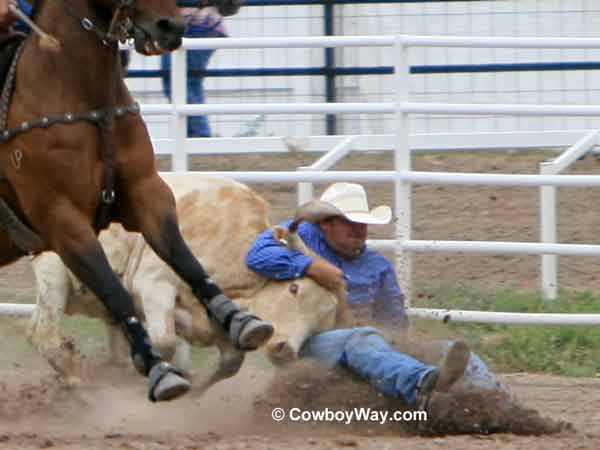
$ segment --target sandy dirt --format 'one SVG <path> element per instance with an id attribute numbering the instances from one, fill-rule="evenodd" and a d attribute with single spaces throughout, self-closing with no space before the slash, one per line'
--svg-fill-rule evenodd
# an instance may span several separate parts
<path id="1" fill-rule="evenodd" d="M 463 422 L 463 428 L 438 428 L 442 433 L 423 433 L 410 427 L 371 424 L 275 423 L 270 417 L 271 408 L 311 408 L 360 406 L 392 410 L 402 406 L 387 402 L 358 382 L 330 374 L 315 379 L 317 371 L 275 372 L 259 354 L 251 356 L 240 375 L 219 384 L 201 396 L 190 395 L 169 404 L 152 404 L 146 400 L 146 380 L 132 373 L 98 368 L 89 384 L 74 390 L 66 387 L 34 352 L 11 353 L 10 342 L 20 323 L 8 330 L 2 321 L 4 344 L 0 367 L 0 450 L 51 448 L 61 450 L 90 449 L 164 450 L 171 449 L 328 449 L 339 448 L 374 449 L 531 449 L 600 449 L 600 379 L 568 378 L 528 373 L 502 374 L 500 379 L 512 389 L 521 407 L 501 419 L 475 430 L 472 425 L 486 413 L 476 405 L 447 400 L 445 423 Z M 537 241 L 539 191 L 533 188 L 415 186 L 413 204 L 415 239 L 441 239 Z M 534 291 L 538 285 L 539 258 L 533 256 L 441 255 L 416 255 L 414 278 L 416 286 L 439 282 L 470 285 L 492 290 L 510 286 Z M 417 156 L 414 166 L 417 170 L 511 173 L 537 173 L 539 163 L 551 154 L 459 154 Z M 559 232 L 561 242 L 597 244 L 599 189 L 571 189 L 560 189 Z M 286 156 L 196 158 L 192 163 L 195 170 L 290 170 L 315 161 L 316 155 L 295 154 Z M 560 287 L 581 291 L 600 289 L 599 262 L 594 258 L 563 257 L 560 269 Z M 0 291 L 3 301 L 33 294 L 34 281 L 26 258 L 0 272 Z M 272 204 L 271 217 L 274 223 L 290 215 L 296 192 L 290 185 L 253 185 Z M 340 170 L 372 170 L 393 168 L 391 154 L 354 155 L 335 167 Z M 388 186 L 370 185 L 371 204 L 392 203 L 394 194 Z M 577 163 L 571 173 L 598 173 L 600 161 L 590 157 Z M 373 237 L 392 237 L 393 225 L 372 229 Z M 534 424 L 519 429 L 518 422 Z M 443 435 L 443 431 L 467 434 Z M 426 296 L 418 301 L 426 307 Z"/>

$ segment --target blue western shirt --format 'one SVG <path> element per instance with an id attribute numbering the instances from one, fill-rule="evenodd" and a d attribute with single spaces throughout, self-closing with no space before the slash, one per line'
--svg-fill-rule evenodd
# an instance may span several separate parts
<path id="1" fill-rule="evenodd" d="M 23 0 L 17 0 L 17 6 L 29 17 L 31 17 L 32 11 L 32 6 L 33 2 L 29 3 Z M 17 20 L 13 27 L 14 30 L 26 33 L 30 32 L 29 26 L 20 20 Z"/>
<path id="2" fill-rule="evenodd" d="M 377 252 L 367 249 L 358 257 L 351 260 L 342 258 L 330 247 L 318 226 L 304 221 L 299 228 L 299 234 L 310 249 L 343 271 L 348 289 L 348 303 L 352 309 L 368 309 L 372 318 L 387 325 L 404 326 L 407 321 L 404 308 L 404 297 L 398 285 L 394 270 L 390 262 Z M 267 230 L 258 237 L 249 251 L 246 260 L 248 267 L 269 279 L 288 280 L 304 276 L 307 268 L 312 262 L 313 258 L 283 246 L 273 238 L 271 230 Z M 291 219 L 281 224 L 286 227 L 290 225 Z"/>

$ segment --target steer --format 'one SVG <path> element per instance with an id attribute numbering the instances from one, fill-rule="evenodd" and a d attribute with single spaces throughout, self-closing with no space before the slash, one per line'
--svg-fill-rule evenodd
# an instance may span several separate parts
<path id="1" fill-rule="evenodd" d="M 344 288 L 340 287 L 334 292 L 328 291 L 308 278 L 285 281 L 268 280 L 248 269 L 245 264 L 245 255 L 256 237 L 268 227 L 268 207 L 265 201 L 245 185 L 229 179 L 188 174 L 169 174 L 163 176 L 172 189 L 177 200 L 177 212 L 182 233 L 191 250 L 226 294 L 244 308 L 275 324 L 275 333 L 264 349 L 273 363 L 280 364 L 294 359 L 302 343 L 312 334 L 333 328 L 347 312 Z M 220 363 L 214 374 L 202 384 L 202 390 L 217 381 L 237 373 L 245 355 L 233 347 L 225 334 L 212 322 L 186 285 L 150 249 L 140 234 L 125 231 L 120 225 L 114 224 L 100 235 L 100 240 L 113 269 L 133 296 L 138 313 L 144 318 L 151 339 L 166 359 L 185 365 L 186 347 L 176 336 L 183 337 L 187 342 L 200 346 L 216 345 L 220 352 Z M 121 334 L 99 301 L 66 268 L 56 254 L 47 252 L 33 258 L 33 267 L 38 286 L 37 306 L 28 326 L 28 340 L 50 364 L 71 383 L 79 383 L 84 373 L 82 359 L 75 344 L 61 333 L 60 320 L 63 314 L 82 314 L 104 320 L 109 330 L 109 350 L 115 363 L 126 360 L 126 346 Z M 274 229 L 281 242 L 304 252 L 309 252 L 297 235 Z"/>

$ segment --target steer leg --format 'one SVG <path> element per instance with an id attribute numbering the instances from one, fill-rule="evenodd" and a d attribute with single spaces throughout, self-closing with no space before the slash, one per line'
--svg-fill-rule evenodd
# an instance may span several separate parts
<path id="1" fill-rule="evenodd" d="M 238 305 L 225 296 L 221 290 L 210 278 L 184 241 L 177 222 L 174 198 L 169 188 L 159 176 L 155 175 L 138 182 L 134 188 L 129 191 L 130 199 L 134 206 L 133 211 L 139 213 L 135 217 L 135 222 L 146 240 L 160 258 L 164 260 L 190 287 L 196 298 L 205 306 L 210 317 L 218 323 L 222 329 L 228 333 L 233 344 L 238 348 L 245 351 L 254 350 L 263 345 L 273 335 L 273 326 L 248 313 L 241 311 Z"/>
<path id="2" fill-rule="evenodd" d="M 68 385 L 75 386 L 81 384 L 81 378 L 83 374 L 83 361 L 81 355 L 72 339 L 65 337 L 61 332 L 60 322 L 64 315 L 65 309 L 71 293 L 71 282 L 66 268 L 56 253 L 46 252 L 39 255 L 33 259 L 32 265 L 37 281 L 37 290 L 36 307 L 30 319 L 27 331 L 27 336 L 30 343 L 48 362 L 57 372 L 64 376 Z"/>
<path id="3" fill-rule="evenodd" d="M 108 364 L 115 367 L 124 368 L 129 367 L 129 347 L 128 342 L 120 327 L 110 322 L 107 327 L 109 354 Z"/>
<path id="4" fill-rule="evenodd" d="M 214 372 L 205 380 L 200 383 L 197 388 L 194 388 L 194 395 L 200 395 L 202 394 L 213 385 L 222 380 L 232 377 L 238 373 L 243 363 L 245 357 L 245 353 L 233 347 L 230 342 L 223 340 L 217 340 L 216 345 L 219 352 L 219 357 L 218 364 Z"/>
<path id="5" fill-rule="evenodd" d="M 81 216 L 77 210 L 63 207 L 58 211 L 53 211 L 54 222 L 44 230 L 51 230 L 54 224 L 56 232 L 43 237 L 61 257 L 66 266 L 100 299 L 114 320 L 122 329 L 130 344 L 131 355 L 137 370 L 150 378 L 149 398 L 153 401 L 169 400 L 183 394 L 189 390 L 190 383 L 181 376 L 178 370 L 166 363 L 152 345 L 145 329 L 136 315 L 132 298 L 124 288 L 111 268 L 102 248 L 86 218 Z"/>
<path id="6" fill-rule="evenodd" d="M 168 282 L 163 281 L 155 282 L 145 280 L 144 284 L 140 289 L 136 289 L 140 296 L 145 317 L 145 321 L 151 340 L 166 360 L 172 361 L 176 351 L 175 312 L 175 304 L 177 295 L 177 291 L 175 286 Z"/>

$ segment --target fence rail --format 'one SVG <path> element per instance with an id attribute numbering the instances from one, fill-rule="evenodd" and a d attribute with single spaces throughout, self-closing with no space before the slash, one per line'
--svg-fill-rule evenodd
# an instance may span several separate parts
<path id="1" fill-rule="evenodd" d="M 409 115 L 414 114 L 549 116 L 587 116 L 600 114 L 600 107 L 593 105 L 481 104 L 452 104 L 411 102 L 408 78 L 410 71 L 410 47 L 526 48 L 596 48 L 600 49 L 600 38 L 527 38 L 471 37 L 387 36 L 324 37 L 184 40 L 184 49 L 218 48 L 290 48 L 294 47 L 331 48 L 346 46 L 393 46 L 395 59 L 394 73 L 397 92 L 395 101 L 379 103 L 326 103 L 186 105 L 184 91 L 186 72 L 184 52 L 174 54 L 172 69 L 174 105 L 144 105 L 143 112 L 149 114 L 171 112 L 179 130 L 178 153 L 173 156 L 174 170 L 187 170 L 187 149 L 183 118 L 190 114 L 204 113 L 233 114 L 255 113 L 268 114 L 299 113 L 311 114 L 382 113 L 394 114 L 396 133 L 392 137 L 395 154 L 394 171 L 366 172 L 325 172 L 303 168 L 297 171 L 267 172 L 204 172 L 208 174 L 229 176 L 245 182 L 300 182 L 304 183 L 347 180 L 382 183 L 393 182 L 395 187 L 396 237 L 395 250 L 399 283 L 410 300 L 411 274 L 411 252 L 437 251 L 600 256 L 600 246 L 547 243 L 448 241 L 420 241 L 411 239 L 411 187 L 413 183 L 512 186 L 600 186 L 600 175 L 529 175 L 417 172 L 411 170 L 411 149 L 416 137 L 409 134 Z M 360 141 L 360 136 L 352 137 L 339 137 L 334 148 L 346 153 Z M 580 134 L 569 134 L 570 144 L 581 139 L 591 131 L 586 130 Z M 390 248 L 390 242 L 371 242 L 381 247 Z M 480 313 L 487 317 L 494 317 L 494 313 Z M 326 169 L 328 164 L 323 163 L 321 168 Z M 201 142 L 194 140 L 194 145 Z"/>

